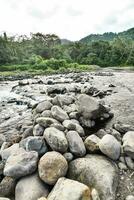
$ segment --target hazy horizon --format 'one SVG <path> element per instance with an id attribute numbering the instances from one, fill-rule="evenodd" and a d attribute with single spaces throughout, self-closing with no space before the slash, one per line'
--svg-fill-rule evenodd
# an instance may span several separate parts
<path id="1" fill-rule="evenodd" d="M 78 0 L 37 0 L 23 0 L 21 3 L 16 0 L 0 0 L 0 17 L 1 21 L 0 26 L 0 33 L 5 31 L 9 34 L 15 35 L 16 34 L 20 35 L 23 34 L 29 35 L 30 32 L 41 32 L 45 34 L 53 33 L 64 39 L 68 39 L 73 41 L 78 40 L 90 34 L 101 34 L 105 32 L 120 32 L 128 29 L 134 27 L 134 0 L 123 0 L 125 1 L 117 0 L 113 0 L 108 2 L 107 0 Z"/>

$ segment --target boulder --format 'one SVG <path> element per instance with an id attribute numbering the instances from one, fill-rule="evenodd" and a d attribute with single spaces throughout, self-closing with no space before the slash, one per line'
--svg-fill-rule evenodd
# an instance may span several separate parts
<path id="1" fill-rule="evenodd" d="M 52 118 L 44 117 L 40 117 L 36 119 L 36 123 L 44 127 L 45 128 L 46 128 L 55 123 L 58 123 L 58 121 Z"/>
<path id="2" fill-rule="evenodd" d="M 64 157 L 67 161 L 68 162 L 72 161 L 74 157 L 72 153 L 68 152 L 67 152 L 63 154 Z"/>
<path id="3" fill-rule="evenodd" d="M 116 123 L 113 125 L 114 128 L 122 134 L 126 134 L 125 133 L 130 131 L 134 131 L 134 126 L 128 124 L 124 124 L 120 122 Z"/>
<path id="4" fill-rule="evenodd" d="M 15 193 L 15 200 L 36 200 L 41 197 L 43 197 L 41 196 L 47 197 L 48 193 L 49 193 L 48 186 L 41 181 L 37 174 L 35 174 L 21 178 L 18 182 L 16 186 Z"/>
<path id="5" fill-rule="evenodd" d="M 60 153 L 54 151 L 46 153 L 44 156 L 42 156 L 39 162 L 38 169 L 39 175 L 41 179 L 42 180 L 46 183 L 50 185 L 54 185 L 59 178 L 65 176 L 67 172 L 68 166 L 68 164 L 66 160 Z"/>
<path id="6" fill-rule="evenodd" d="M 46 110 L 42 112 L 41 115 L 43 117 L 47 117 L 52 118 L 52 115 L 51 110 Z"/>
<path id="7" fill-rule="evenodd" d="M 130 131 L 128 132 L 124 135 L 122 140 L 123 142 L 123 149 L 126 155 L 130 156 L 133 160 L 134 158 L 134 131 Z"/>
<path id="8" fill-rule="evenodd" d="M 85 146 L 87 150 L 88 151 L 94 153 L 99 151 L 99 147 L 100 137 L 99 139 L 96 135 L 92 134 L 93 135 L 88 136 L 84 142 Z"/>
<path id="9" fill-rule="evenodd" d="M 38 124 L 36 124 L 33 129 L 33 135 L 36 136 L 42 136 L 44 132 L 44 127 Z"/>
<path id="10" fill-rule="evenodd" d="M 66 135 L 67 141 L 68 139 L 69 148 L 70 152 L 72 152 L 75 156 L 79 157 L 83 157 L 86 153 L 86 149 L 84 144 L 83 141 L 79 135 L 76 131 L 69 131 Z"/>
<path id="11" fill-rule="evenodd" d="M 45 101 L 41 102 L 37 105 L 36 110 L 37 113 L 42 113 L 43 111 L 51 109 L 52 105 L 49 101 Z"/>
<path id="12" fill-rule="evenodd" d="M 52 114 L 53 118 L 54 118 L 59 121 L 62 122 L 67 119 L 69 119 L 68 115 L 61 107 L 57 106 L 53 106 L 51 109 Z"/>
<path id="13" fill-rule="evenodd" d="M 69 163 L 68 177 L 71 179 L 76 180 L 87 185 L 88 186 L 95 188 L 98 192 L 99 194 L 99 198 L 102 200 L 115 200 L 117 185 L 118 187 L 118 169 L 116 165 L 105 157 L 104 156 L 94 155 L 86 155 L 86 157 L 77 159 Z"/>
<path id="14" fill-rule="evenodd" d="M 9 196 L 14 194 L 16 182 L 14 178 L 9 177 L 5 176 L 7 177 L 4 177 L 0 183 L 0 196 L 5 197 Z"/>
<path id="15" fill-rule="evenodd" d="M 45 154 L 48 150 L 48 148 L 47 148 L 45 140 L 44 141 L 43 137 L 37 136 L 31 136 L 25 139 L 20 142 L 20 146 L 21 146 L 27 151 L 34 151 L 38 152 L 39 155 L 41 155 Z"/>
<path id="16" fill-rule="evenodd" d="M 52 190 L 50 194 L 49 194 L 47 199 L 50 200 L 70 200 L 68 199 L 73 200 L 91 200 L 91 198 L 90 189 L 85 185 L 76 181 L 64 178 L 60 178 L 57 182 L 53 189 Z"/>
<path id="17" fill-rule="evenodd" d="M 79 95 L 77 102 L 78 113 L 83 117 L 86 119 L 95 119 L 100 118 L 100 116 L 106 112 L 106 111 L 105 107 L 96 100 L 96 99 L 85 94 L 80 94 L 82 95 Z"/>
<path id="18" fill-rule="evenodd" d="M 7 160 L 9 156 L 19 151 L 21 151 L 23 150 L 19 148 L 19 143 L 15 143 L 17 144 L 14 144 L 11 146 L 7 148 L 0 151 L 0 154 L 2 158 L 2 160 Z"/>
<path id="19" fill-rule="evenodd" d="M 69 104 L 73 103 L 74 99 L 73 97 L 65 94 L 66 95 L 57 95 L 57 96 L 53 98 L 52 103 L 53 101 L 53 104 L 61 106 L 65 105 L 69 105 Z"/>
<path id="20" fill-rule="evenodd" d="M 79 125 L 79 122 L 77 123 L 72 120 L 65 120 L 63 123 L 63 125 L 66 129 L 71 130 L 75 130 L 77 133 L 78 131 L 78 133 L 81 137 L 85 136 L 85 133 L 83 128 L 81 128 L 83 127 Z"/>
<path id="21" fill-rule="evenodd" d="M 120 155 L 121 147 L 120 143 L 116 140 L 114 136 L 108 134 L 106 135 L 101 139 L 99 143 L 99 147 L 102 153 L 103 153 L 109 157 L 110 158 L 114 160 L 117 160 L 118 159 Z"/>
<path id="22" fill-rule="evenodd" d="M 49 127 L 51 128 L 46 128 L 44 132 L 44 137 L 48 145 L 50 146 L 52 150 L 57 151 L 63 153 L 65 153 L 67 151 L 68 147 L 68 143 L 66 138 L 64 132 L 61 131 L 53 127 Z"/>
<path id="23" fill-rule="evenodd" d="M 19 178 L 23 176 L 25 176 L 31 174 L 35 171 L 37 167 L 38 157 L 38 153 L 33 151 L 34 152 L 30 151 L 32 152 L 27 152 L 23 150 L 22 152 L 17 152 L 11 155 L 10 156 L 7 160 L 5 166 L 4 171 L 4 175 L 6 176 L 10 176 L 14 178 Z"/>

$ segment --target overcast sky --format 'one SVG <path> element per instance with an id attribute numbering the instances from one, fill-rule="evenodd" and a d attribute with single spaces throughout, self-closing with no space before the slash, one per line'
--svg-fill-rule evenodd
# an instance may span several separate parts
<path id="1" fill-rule="evenodd" d="M 125 30 L 129 28 L 134 27 L 134 0 L 0 0 L 0 32 L 5 31 L 11 34 L 28 34 L 32 32 L 55 33 L 62 38 L 66 38 L 72 40 L 77 40 L 92 33 L 100 33 L 112 31 L 113 32 L 119 32 Z"/>

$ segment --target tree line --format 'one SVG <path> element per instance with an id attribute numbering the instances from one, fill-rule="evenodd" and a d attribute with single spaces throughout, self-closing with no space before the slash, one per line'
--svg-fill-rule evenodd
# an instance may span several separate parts
<path id="1" fill-rule="evenodd" d="M 59 65 L 64 66 L 69 65 L 70 67 L 72 62 L 79 65 L 98 65 L 102 67 L 115 66 L 121 66 L 128 65 L 134 66 L 134 42 L 133 40 L 117 37 L 111 41 L 105 41 L 101 40 L 97 41 L 93 41 L 90 43 L 86 43 L 81 41 L 75 42 L 69 42 L 65 44 L 62 41 L 57 35 L 53 34 L 45 34 L 39 33 L 33 34 L 32 32 L 29 37 L 25 35 L 19 36 L 9 36 L 4 32 L 0 37 L 0 66 L 9 65 L 33 65 L 37 68 L 42 65 L 45 69 L 47 64 L 51 65 L 55 67 Z"/>

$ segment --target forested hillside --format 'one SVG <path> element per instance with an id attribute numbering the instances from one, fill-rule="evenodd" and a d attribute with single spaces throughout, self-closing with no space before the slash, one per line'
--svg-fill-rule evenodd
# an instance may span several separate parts
<path id="1" fill-rule="evenodd" d="M 0 39 L 0 70 L 15 70 L 20 68 L 25 70 L 30 68 L 35 69 L 41 69 L 45 70 L 49 68 L 56 70 L 62 67 L 67 68 L 75 67 L 76 69 L 80 64 L 83 68 L 84 65 L 98 65 L 102 67 L 115 66 L 121 66 L 128 65 L 134 66 L 134 28 L 117 34 L 115 33 L 105 33 L 102 35 L 91 35 L 79 41 L 75 42 L 71 42 L 67 40 L 61 40 L 57 35 L 51 34 L 46 35 L 42 33 L 31 34 L 29 37 L 25 35 L 19 36 L 9 36 L 5 33 L 1 34 Z"/>

